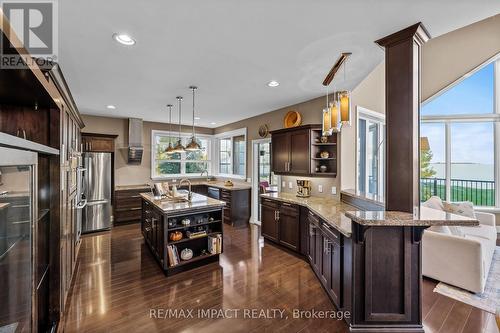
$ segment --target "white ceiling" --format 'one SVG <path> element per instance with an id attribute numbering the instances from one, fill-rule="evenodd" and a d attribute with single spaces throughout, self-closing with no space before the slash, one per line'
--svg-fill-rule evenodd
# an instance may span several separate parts
<path id="1" fill-rule="evenodd" d="M 157 0 L 153 1 L 109 0 L 59 1 L 59 62 L 81 113 L 86 114 L 116 117 L 138 117 L 150 121 L 167 122 L 168 116 L 165 105 L 169 103 L 176 105 L 175 96 L 184 95 L 183 124 L 191 121 L 191 93 L 187 86 L 194 84 L 199 86 L 197 97 L 197 115 L 202 119 L 196 122 L 201 126 L 215 127 L 316 97 L 325 93 L 321 82 L 342 51 L 354 53 L 347 64 L 346 79 L 340 71 L 333 83 L 336 89 L 353 89 L 383 58 L 383 52 L 373 41 L 422 20 L 430 33 L 434 37 L 493 15 L 500 13 L 500 0 L 351 0 L 347 1 L 305 0 Z M 111 38 L 114 32 L 127 32 L 137 40 L 136 46 L 127 47 L 117 43 Z M 277 80 L 282 84 L 276 88 L 270 88 L 265 84 L 271 80 Z M 107 104 L 116 104 L 117 110 L 105 109 Z"/>

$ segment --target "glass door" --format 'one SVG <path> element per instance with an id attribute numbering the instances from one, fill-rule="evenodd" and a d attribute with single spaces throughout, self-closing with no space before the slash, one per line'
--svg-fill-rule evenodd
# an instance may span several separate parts
<path id="1" fill-rule="evenodd" d="M 36 217 L 36 191 L 37 157 L 36 153 L 8 148 L 0 147 L 0 287 L 0 332 L 31 332 L 34 320 L 33 301 L 33 228 Z"/>

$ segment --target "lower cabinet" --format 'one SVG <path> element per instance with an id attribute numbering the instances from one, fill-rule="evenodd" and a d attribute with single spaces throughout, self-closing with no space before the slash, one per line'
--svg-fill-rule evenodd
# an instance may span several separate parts
<path id="1" fill-rule="evenodd" d="M 270 200 L 262 199 L 261 204 L 261 215 L 262 233 L 263 237 L 278 243 L 295 251 L 300 251 L 300 211 L 298 206 L 287 203 L 280 203 Z"/>
<path id="2" fill-rule="evenodd" d="M 350 250 L 345 250 L 344 245 L 349 247 L 350 239 L 346 239 L 336 229 L 307 208 L 301 208 L 295 205 L 261 197 L 261 232 L 263 237 L 304 255 L 330 298 L 338 309 L 347 310 L 350 306 L 349 296 L 350 284 Z"/>

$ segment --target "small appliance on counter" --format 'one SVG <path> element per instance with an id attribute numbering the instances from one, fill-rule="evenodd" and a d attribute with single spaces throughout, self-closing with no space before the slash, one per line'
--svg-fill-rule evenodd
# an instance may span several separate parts
<path id="1" fill-rule="evenodd" d="M 297 180 L 297 192 L 296 196 L 299 197 L 310 197 L 311 191 L 311 184 L 309 180 Z"/>

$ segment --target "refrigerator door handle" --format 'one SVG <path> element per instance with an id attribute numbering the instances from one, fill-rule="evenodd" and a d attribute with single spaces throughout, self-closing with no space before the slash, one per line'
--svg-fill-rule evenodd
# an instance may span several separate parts
<path id="1" fill-rule="evenodd" d="M 86 206 L 91 206 L 105 204 L 111 202 L 108 200 L 101 200 L 91 201 L 89 202 L 86 198 L 85 200 L 87 203 L 86 202 Z"/>

